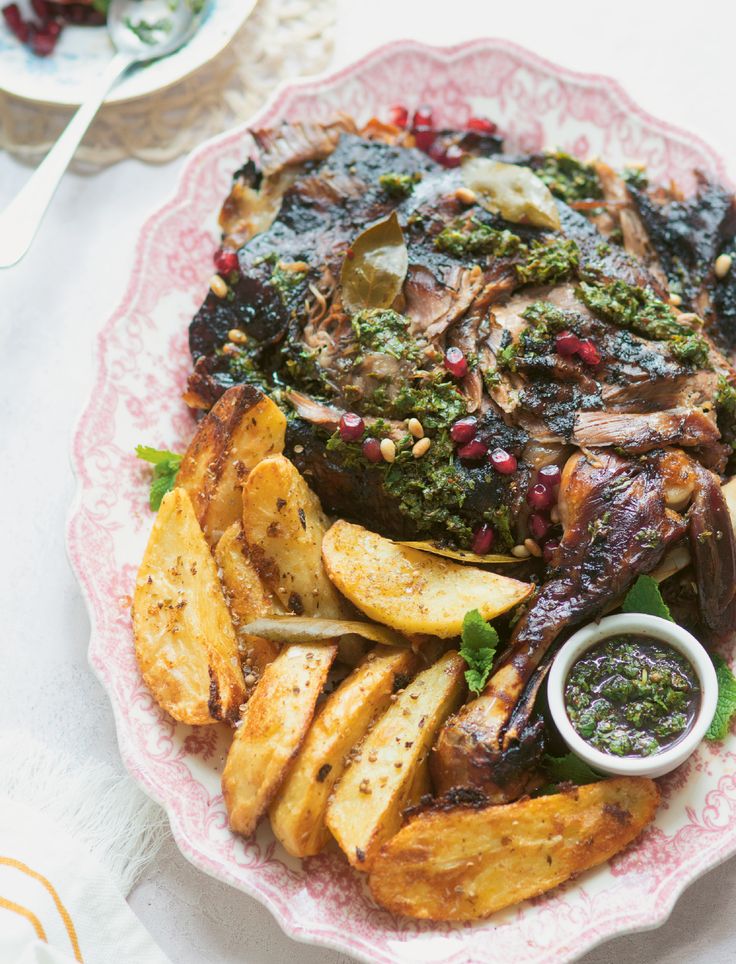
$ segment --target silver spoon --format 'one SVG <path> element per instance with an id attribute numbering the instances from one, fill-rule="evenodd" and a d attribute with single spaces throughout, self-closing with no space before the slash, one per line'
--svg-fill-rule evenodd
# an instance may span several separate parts
<path id="1" fill-rule="evenodd" d="M 109 64 L 93 85 L 87 98 L 78 109 L 53 147 L 13 201 L 0 214 L 0 267 L 8 267 L 19 261 L 28 250 L 50 202 L 78 146 L 109 91 L 116 82 L 131 66 L 157 59 L 175 51 L 189 41 L 201 23 L 206 3 L 198 0 L 113 0 L 108 10 L 107 27 L 116 52 Z"/>

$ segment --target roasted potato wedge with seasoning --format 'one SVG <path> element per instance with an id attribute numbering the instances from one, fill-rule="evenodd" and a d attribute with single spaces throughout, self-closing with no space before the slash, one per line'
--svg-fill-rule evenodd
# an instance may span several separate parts
<path id="1" fill-rule="evenodd" d="M 323 566 L 321 552 L 323 536 L 330 525 L 318 499 L 292 463 L 284 456 L 274 456 L 261 461 L 249 475 L 243 490 L 243 527 L 248 553 L 261 578 L 288 611 L 303 615 L 336 619 L 349 617 L 348 609 L 328 578 Z"/>
<path id="2" fill-rule="evenodd" d="M 246 674 L 249 684 L 254 682 L 250 677 L 260 678 L 266 666 L 278 655 L 281 646 L 276 642 L 245 631 L 244 627 L 255 619 L 281 611 L 280 603 L 265 588 L 246 551 L 240 522 L 235 522 L 223 534 L 217 544 L 214 555 L 230 612 Z"/>
<path id="3" fill-rule="evenodd" d="M 425 633 L 445 638 L 459 635 L 466 612 L 477 608 L 487 621 L 523 602 L 532 592 L 532 586 L 510 578 L 457 563 L 447 559 L 400 545 L 356 525 L 338 519 L 325 535 L 322 545 L 322 555 L 329 578 L 341 592 L 370 618 L 405 633 Z"/>
<path id="4" fill-rule="evenodd" d="M 446 718 L 458 705 L 465 689 L 464 674 L 465 662 L 457 653 L 451 651 L 442 656 L 435 664 L 419 674 L 395 699 L 364 740 L 350 766 L 346 768 L 328 807 L 326 821 L 329 829 L 352 865 L 358 869 L 369 870 L 380 848 L 401 826 L 404 810 L 416 802 L 427 787 L 426 761 L 437 731 Z"/>
<path id="5" fill-rule="evenodd" d="M 437 921 L 475 920 L 549 890 L 567 879 L 609 859 L 634 840 L 655 815 L 660 793 L 653 780 L 638 777 L 610 779 L 557 794 L 479 809 L 464 807 L 431 810 L 415 817 L 382 847 L 373 864 L 369 880 L 370 891 L 378 903 L 394 913 Z"/>
<path id="6" fill-rule="evenodd" d="M 276 659 L 266 667 L 262 678 L 245 707 L 228 754 L 222 778 L 222 790 L 231 828 L 246 836 L 251 835 L 286 777 L 290 764 L 301 746 L 312 720 L 316 704 L 337 651 L 336 644 L 306 645 L 286 646 Z"/>
<path id="7" fill-rule="evenodd" d="M 176 483 L 187 491 L 192 501 L 196 515 L 211 545 L 215 544 L 226 529 L 241 518 L 242 511 L 241 490 L 248 472 L 264 458 L 283 451 L 286 423 L 284 413 L 267 397 L 251 385 L 242 384 L 229 389 L 203 419 L 182 461 Z"/>
<path id="8" fill-rule="evenodd" d="M 221 720 L 235 720 L 245 696 L 244 684 L 235 633 L 218 577 L 217 569 L 186 490 L 178 487 L 164 496 L 137 576 L 132 611 L 136 654 L 143 677 L 159 705 L 180 723 L 205 724 Z"/>
<path id="9" fill-rule="evenodd" d="M 389 649 L 380 646 L 367 654 L 363 661 L 327 699 L 314 721 L 283 785 L 277 795 L 269 812 L 273 832 L 288 852 L 296 856 L 305 857 L 319 853 L 331 838 L 324 821 L 329 799 L 335 784 L 341 779 L 348 753 L 361 741 L 373 719 L 385 710 L 397 685 L 406 684 L 418 664 L 418 657 L 406 649 Z"/>

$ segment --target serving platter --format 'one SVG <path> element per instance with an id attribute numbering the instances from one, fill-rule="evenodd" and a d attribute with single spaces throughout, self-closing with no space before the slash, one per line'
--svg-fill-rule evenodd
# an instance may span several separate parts
<path id="1" fill-rule="evenodd" d="M 245 126 L 205 143 L 188 161 L 173 198 L 150 217 L 137 240 L 134 266 L 123 301 L 98 336 L 95 385 L 74 437 L 73 460 L 79 485 L 68 528 L 69 554 L 88 604 L 91 620 L 90 663 L 111 698 L 123 761 L 143 789 L 166 808 L 179 849 L 195 866 L 259 899 L 292 938 L 331 947 L 378 964 L 514 961 L 532 964 L 571 960 L 609 937 L 662 924 L 685 886 L 736 851 L 736 738 L 704 746 L 685 764 L 660 782 L 664 797 L 655 824 L 633 845 L 609 863 L 546 895 L 472 925 L 437 925 L 400 918 L 375 907 L 361 880 L 336 850 L 302 861 L 288 857 L 263 823 L 255 839 L 245 840 L 229 833 L 219 782 L 229 735 L 224 728 L 178 726 L 157 707 L 140 678 L 134 655 L 129 608 L 134 579 L 152 521 L 147 502 L 148 469 L 133 456 L 136 443 L 182 451 L 194 431 L 193 419 L 181 398 L 189 368 L 186 327 L 205 294 L 218 238 L 216 216 L 234 171 L 249 153 L 250 141 Z M 583 157 L 596 153 L 618 166 L 634 159 L 646 163 L 654 180 L 674 178 L 687 188 L 696 167 L 727 179 L 723 162 L 696 137 L 645 114 L 613 80 L 570 72 L 505 41 L 480 40 L 450 48 L 432 48 L 406 40 L 383 47 L 343 70 L 283 88 L 248 126 L 264 126 L 286 119 L 328 120 L 342 110 L 363 121 L 375 113 L 385 116 L 390 103 L 432 104 L 439 123 L 459 127 L 473 114 L 496 120 L 511 146 L 528 151 L 557 146 Z"/>
<path id="2" fill-rule="evenodd" d="M 24 99 L 63 106 L 78 106 L 88 94 L 91 82 L 104 70 L 115 52 L 105 26 L 66 26 L 52 55 L 48 57 L 39 57 L 14 37 L 4 20 L 0 17 L 0 90 Z M 253 10 L 256 0 L 209 0 L 200 29 L 188 44 L 169 56 L 150 64 L 133 69 L 116 85 L 106 99 L 107 104 L 135 99 L 170 86 L 209 62 L 224 49 Z"/>

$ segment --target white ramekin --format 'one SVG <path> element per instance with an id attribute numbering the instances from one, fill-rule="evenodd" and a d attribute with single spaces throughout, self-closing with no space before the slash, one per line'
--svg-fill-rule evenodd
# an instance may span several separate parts
<path id="1" fill-rule="evenodd" d="M 674 622 L 655 616 L 633 613 L 627 613 L 606 617 L 579 630 L 564 644 L 555 658 L 548 677 L 548 705 L 556 726 L 571 751 L 595 770 L 609 775 L 658 777 L 674 769 L 689 757 L 703 739 L 715 713 L 718 691 L 717 677 L 710 657 L 695 637 Z M 566 712 L 564 696 L 565 684 L 572 665 L 586 650 L 607 638 L 622 634 L 632 634 L 649 637 L 669 645 L 688 659 L 697 674 L 701 693 L 699 709 L 688 731 L 672 746 L 645 757 L 620 757 L 600 751 L 587 742 L 576 732 Z"/>

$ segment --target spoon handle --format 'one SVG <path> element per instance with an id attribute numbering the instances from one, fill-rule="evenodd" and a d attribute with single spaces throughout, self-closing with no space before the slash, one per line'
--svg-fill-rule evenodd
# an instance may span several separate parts
<path id="1" fill-rule="evenodd" d="M 118 78 L 133 63 L 133 57 L 117 52 L 106 68 L 96 81 L 89 95 L 75 113 L 55 144 L 12 202 L 0 214 L 0 268 L 11 266 L 21 259 L 28 250 L 45 212 L 78 146 L 110 89 Z"/>

